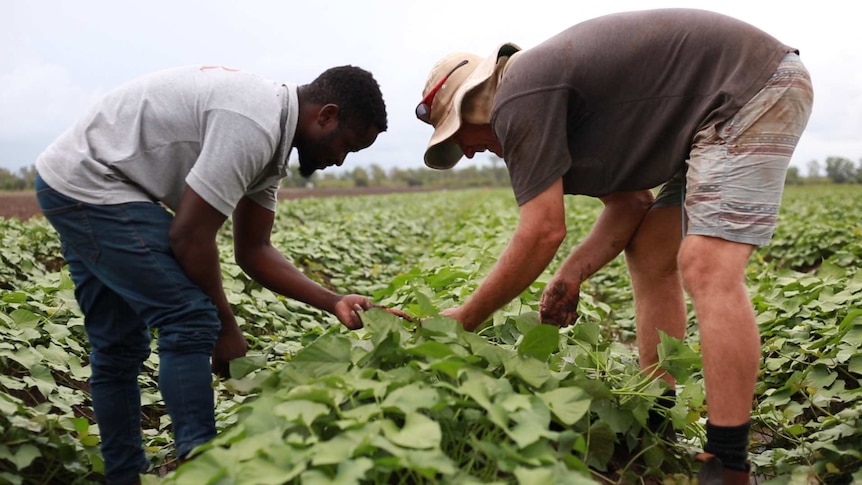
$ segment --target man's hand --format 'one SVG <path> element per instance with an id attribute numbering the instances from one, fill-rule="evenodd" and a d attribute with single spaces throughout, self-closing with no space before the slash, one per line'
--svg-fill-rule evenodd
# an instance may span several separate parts
<path id="1" fill-rule="evenodd" d="M 440 315 L 451 318 L 461 323 L 465 330 L 472 332 L 483 322 L 481 321 L 472 321 L 465 311 L 465 306 L 463 305 L 458 307 L 446 309 L 440 312 Z"/>
<path id="2" fill-rule="evenodd" d="M 351 330 L 355 330 L 364 327 L 360 317 L 359 312 L 369 309 L 373 306 L 368 298 L 354 294 L 350 294 L 341 297 L 335 305 L 333 313 L 345 327 Z"/>
<path id="3" fill-rule="evenodd" d="M 440 315 L 448 317 L 456 320 L 463 323 L 461 314 L 460 307 L 446 309 L 440 312 Z"/>
<path id="4" fill-rule="evenodd" d="M 230 378 L 230 369 L 229 364 L 231 360 L 245 356 L 248 348 L 247 342 L 240 329 L 235 325 L 222 329 L 216 342 L 212 357 L 212 369 L 215 374 L 223 378 Z"/>
<path id="5" fill-rule="evenodd" d="M 560 327 L 565 327 L 574 324 L 578 317 L 577 309 L 579 300 L 580 282 L 573 279 L 559 276 L 555 276 L 547 285 L 544 290 L 540 302 L 540 318 L 542 323 L 556 325 Z"/>

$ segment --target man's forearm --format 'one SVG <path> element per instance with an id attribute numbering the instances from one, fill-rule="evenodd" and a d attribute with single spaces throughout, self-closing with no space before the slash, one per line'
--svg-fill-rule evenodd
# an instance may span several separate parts
<path id="1" fill-rule="evenodd" d="M 218 249 L 214 240 L 203 242 L 181 241 L 172 242 L 172 251 L 183 269 L 192 281 L 198 285 L 210 298 L 216 307 L 222 324 L 222 331 L 226 327 L 237 327 L 235 318 L 227 300 L 222 283 Z"/>
<path id="2" fill-rule="evenodd" d="M 297 300 L 328 312 L 332 313 L 340 295 L 323 287 L 309 278 L 285 258 L 280 252 L 270 245 L 265 245 L 252 250 L 238 258 L 243 269 L 253 279 L 272 291 L 292 299 Z"/>
<path id="3" fill-rule="evenodd" d="M 539 195 L 522 205 L 519 223 L 513 236 L 500 259 L 486 279 L 461 309 L 461 322 L 467 330 L 472 330 L 484 321 L 494 312 L 520 294 L 542 273 L 553 258 L 566 235 L 565 214 L 562 180 L 558 180 Z"/>
<path id="4" fill-rule="evenodd" d="M 572 252 L 566 259 L 559 269 L 558 274 L 565 275 L 583 282 L 598 270 L 619 255 L 629 243 L 647 212 L 652 201 L 652 196 L 648 191 L 615 194 L 603 200 L 605 207 L 588 235 Z"/>
<path id="5" fill-rule="evenodd" d="M 549 233 L 538 236 L 519 226 L 501 257 L 488 276 L 463 307 L 464 314 L 462 323 L 467 330 L 472 330 L 484 321 L 494 312 L 522 293 L 542 273 L 553 258 L 565 234 Z"/>

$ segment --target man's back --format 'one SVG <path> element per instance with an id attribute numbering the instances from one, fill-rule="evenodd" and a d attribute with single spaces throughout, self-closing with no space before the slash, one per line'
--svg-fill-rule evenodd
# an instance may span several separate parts
<path id="1" fill-rule="evenodd" d="M 213 66 L 187 66 L 155 72 L 132 81 L 108 93 L 77 123 L 55 141 L 37 160 L 37 168 L 48 184 L 67 195 L 89 203 L 110 204 L 156 199 L 175 209 L 185 187 L 187 174 L 194 172 L 188 183 L 217 208 L 227 210 L 234 195 L 223 195 L 223 191 L 246 190 L 260 176 L 275 154 L 281 137 L 282 110 L 287 104 L 288 91 L 282 85 L 250 73 Z M 220 187 L 219 179 L 240 173 L 243 187 Z M 229 202 L 217 204 L 220 198 Z"/>
<path id="2" fill-rule="evenodd" d="M 590 195 L 651 188 L 666 180 L 685 163 L 695 131 L 730 117 L 763 86 L 789 48 L 761 30 L 733 18 L 705 11 L 684 9 L 662 9 L 609 15 L 577 24 L 533 48 L 520 53 L 507 72 L 495 98 L 493 121 L 510 166 L 556 164 L 571 165 L 539 169 L 565 175 L 566 192 Z M 524 140 L 516 118 L 529 121 L 533 131 L 542 135 Z M 536 186 L 534 179 L 519 184 L 514 176 L 516 194 Z"/>

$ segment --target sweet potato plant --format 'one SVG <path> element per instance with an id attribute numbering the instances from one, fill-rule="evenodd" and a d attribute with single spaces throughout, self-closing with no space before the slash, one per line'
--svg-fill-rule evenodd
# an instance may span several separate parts
<path id="1" fill-rule="evenodd" d="M 666 410 L 655 403 L 665 387 L 638 371 L 631 288 L 622 258 L 618 258 L 583 285 L 578 324 L 564 329 L 539 324 L 536 312 L 542 288 L 569 250 L 587 233 L 601 206 L 594 199 L 568 198 L 568 237 L 550 269 L 524 293 L 473 334 L 438 313 L 467 298 L 495 262 L 517 223 L 518 210 L 509 190 L 477 190 L 291 201 L 280 205 L 272 241 L 309 276 L 332 289 L 368 294 L 378 304 L 405 310 L 412 322 L 375 308 L 363 314 L 364 329 L 348 332 L 333 317 L 265 290 L 245 276 L 233 261 L 229 226 L 220 235 L 223 277 L 228 296 L 251 346 L 248 356 L 231 363 L 232 379 L 216 381 L 218 438 L 196 450 L 194 459 L 178 467 L 174 457 L 169 422 L 157 388 L 158 354 L 151 355 L 141 376 L 145 445 L 154 467 L 145 484 L 567 483 L 689 483 L 695 473 L 691 456 L 702 447 L 706 412 L 696 322 L 692 313 L 686 339 L 663 338 L 660 364 L 679 380 L 677 404 Z M 763 362 L 754 407 L 751 457 L 761 484 L 862 482 L 862 276 L 857 269 L 862 261 L 862 189 L 850 186 L 790 188 L 786 193 L 774 242 L 756 252 L 748 269 L 748 284 L 762 334 Z M 99 431 L 89 403 L 87 349 L 82 318 L 51 227 L 39 218 L 30 221 L 0 220 L 0 484 L 88 484 L 100 481 Z M 676 438 L 652 433 L 644 424 L 651 408 L 667 416 Z"/>

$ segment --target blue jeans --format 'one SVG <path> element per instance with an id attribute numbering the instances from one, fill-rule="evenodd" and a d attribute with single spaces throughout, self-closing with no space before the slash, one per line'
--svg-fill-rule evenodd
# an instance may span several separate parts
<path id="1" fill-rule="evenodd" d="M 172 215 L 156 203 L 138 202 L 113 205 L 96 205 L 84 203 L 57 192 L 37 176 L 36 183 L 37 198 L 43 213 L 60 235 L 62 250 L 75 286 L 76 298 L 85 317 L 85 327 L 90 344 L 91 394 L 96 419 L 100 429 L 101 445 L 108 483 L 124 484 L 137 482 L 139 473 L 150 468 L 142 447 L 140 390 L 137 378 L 144 360 L 149 356 L 151 331 L 155 331 L 160 364 L 158 373 L 159 387 L 171 419 L 177 455 L 181 457 L 216 436 L 210 359 L 220 328 L 216 308 L 206 294 L 190 280 L 171 252 L 168 236 Z"/>

